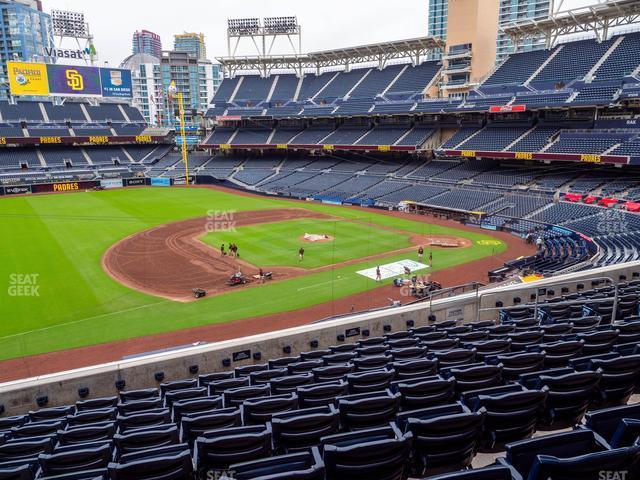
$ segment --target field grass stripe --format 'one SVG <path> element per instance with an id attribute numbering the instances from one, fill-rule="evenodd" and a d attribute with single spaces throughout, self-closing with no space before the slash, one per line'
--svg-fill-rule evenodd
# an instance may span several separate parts
<path id="1" fill-rule="evenodd" d="M 116 315 L 127 313 L 157 306 L 163 304 L 169 303 L 172 301 L 166 300 L 158 302 L 139 306 L 121 310 L 102 314 L 69 322 L 62 323 L 28 331 L 22 332 L 16 334 L 0 337 L 1 340 L 20 337 L 26 335 L 52 330 L 57 328 L 80 324 L 85 322 Z"/>

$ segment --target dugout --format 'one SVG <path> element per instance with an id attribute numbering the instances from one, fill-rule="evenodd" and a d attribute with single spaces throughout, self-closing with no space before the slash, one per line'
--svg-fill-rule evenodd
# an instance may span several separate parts
<path id="1" fill-rule="evenodd" d="M 467 222 L 481 224 L 482 222 L 487 216 L 487 212 L 477 212 L 448 208 L 439 207 L 416 202 L 406 201 L 401 203 L 403 210 L 409 213 L 437 218 L 452 220 L 467 223 Z"/>

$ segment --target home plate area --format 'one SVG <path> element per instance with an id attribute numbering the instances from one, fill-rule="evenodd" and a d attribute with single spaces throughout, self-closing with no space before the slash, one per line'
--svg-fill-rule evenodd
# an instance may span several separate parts
<path id="1" fill-rule="evenodd" d="M 410 260 L 402 260 L 399 261 L 379 266 L 382 281 L 383 280 L 400 276 L 405 275 L 405 267 L 409 269 L 412 273 L 418 271 L 430 268 L 428 265 Z M 376 281 L 376 267 L 358 271 L 358 274 Z"/>

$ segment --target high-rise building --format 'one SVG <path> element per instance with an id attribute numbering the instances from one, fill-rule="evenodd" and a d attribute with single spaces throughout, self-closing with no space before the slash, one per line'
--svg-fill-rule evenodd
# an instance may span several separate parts
<path id="1" fill-rule="evenodd" d="M 429 0 L 428 32 L 429 35 L 446 41 L 448 13 L 448 0 Z M 432 52 L 429 56 L 429 60 L 433 60 L 441 58 L 441 53 L 437 52 Z"/>
<path id="2" fill-rule="evenodd" d="M 204 33 L 184 33 L 175 35 L 174 40 L 174 51 L 188 53 L 197 59 L 206 61 L 207 55 Z"/>
<path id="3" fill-rule="evenodd" d="M 132 54 L 145 54 L 153 56 L 159 59 L 162 55 L 162 45 L 160 36 L 157 34 L 147 30 L 134 31 L 132 43 Z"/>
<path id="4" fill-rule="evenodd" d="M 52 60 L 46 57 L 45 48 L 50 48 L 54 46 L 52 22 L 50 15 L 43 12 L 40 0 L 0 0 L 0 63 L 1 69 L 0 88 L 0 98 L 6 98 L 9 94 L 8 89 L 7 62 L 12 60 L 25 61 L 48 61 Z"/>
<path id="5" fill-rule="evenodd" d="M 501 0 L 500 11 L 500 25 L 528 20 L 545 18 L 549 16 L 552 6 L 552 0 Z M 514 52 L 513 45 L 509 37 L 501 32 L 498 32 L 497 49 L 497 60 L 500 61 L 507 55 Z M 521 43 L 518 47 L 518 51 L 527 51 L 545 48 L 546 44 L 545 37 L 541 35 L 535 37 L 529 38 Z"/>
<path id="6" fill-rule="evenodd" d="M 550 14 L 552 0 L 500 0 L 499 17 L 499 25 L 508 23 L 533 19 L 544 18 Z M 450 3 L 459 0 L 429 0 L 428 35 L 447 40 L 449 13 L 451 7 Z M 500 61 L 505 56 L 513 52 L 512 43 L 506 35 L 498 31 L 496 61 Z M 530 38 L 519 47 L 519 51 L 523 51 L 544 48 L 545 42 L 542 37 Z"/>
<path id="7" fill-rule="evenodd" d="M 160 59 L 153 56 L 145 54 L 132 55 L 123 61 L 121 67 L 132 70 L 133 94 L 133 104 L 139 108 L 148 122 L 155 125 L 170 126 L 175 126 L 177 105 L 169 100 L 167 93 L 172 82 L 183 95 L 186 121 L 192 121 L 198 116 L 203 114 L 206 110 L 222 80 L 221 72 L 219 66 L 207 60 L 199 60 L 186 52 L 164 51 Z"/>

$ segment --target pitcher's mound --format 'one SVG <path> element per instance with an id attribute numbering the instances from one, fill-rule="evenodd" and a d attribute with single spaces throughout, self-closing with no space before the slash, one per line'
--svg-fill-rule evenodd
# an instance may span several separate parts
<path id="1" fill-rule="evenodd" d="M 333 236 L 322 234 L 312 234 L 306 233 L 299 239 L 304 242 L 315 243 L 324 243 L 329 242 L 334 240 Z"/>

